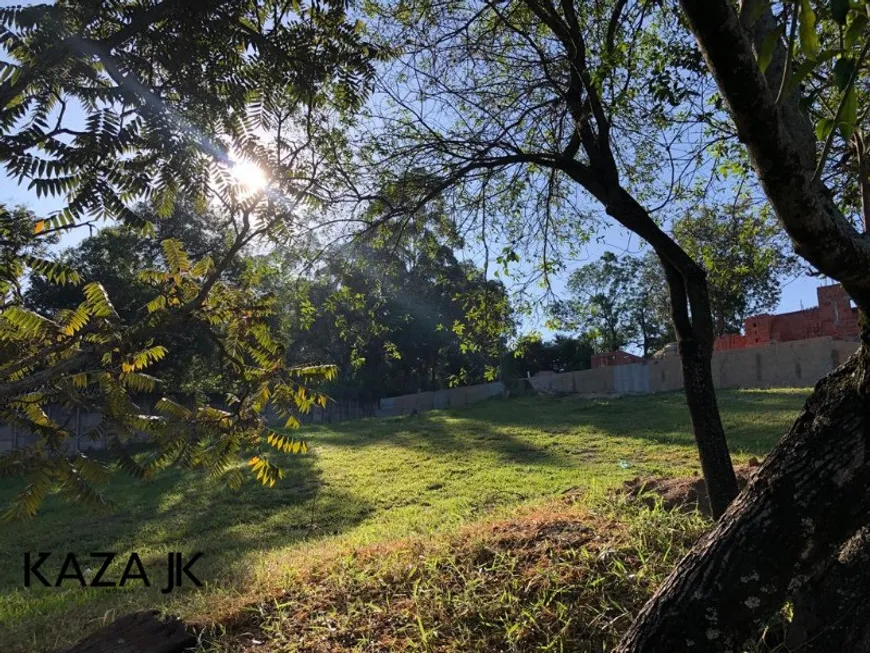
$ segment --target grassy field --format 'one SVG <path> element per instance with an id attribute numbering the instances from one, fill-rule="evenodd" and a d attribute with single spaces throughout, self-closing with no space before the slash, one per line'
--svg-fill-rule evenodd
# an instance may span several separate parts
<path id="1" fill-rule="evenodd" d="M 285 460 L 290 472 L 282 484 L 268 490 L 251 481 L 236 493 L 193 473 L 170 472 L 146 484 L 117 476 L 110 491 L 120 508 L 106 515 L 51 498 L 36 521 L 0 526 L 0 640 L 7 652 L 49 650 L 77 638 L 109 618 L 143 607 L 159 606 L 202 623 L 232 614 L 241 606 L 284 589 L 298 577 L 298 570 L 357 547 L 412 537 L 421 540 L 457 531 L 460 525 L 506 515 L 518 505 L 534 503 L 580 488 L 593 498 L 637 475 L 688 475 L 699 469 L 683 398 L 678 394 L 597 401 L 568 398 L 530 398 L 507 401 L 494 400 L 462 409 L 384 420 L 372 420 L 306 430 L 312 453 Z M 148 570 L 162 569 L 168 551 L 204 552 L 194 570 L 207 587 L 162 595 L 163 576 L 154 572 L 154 588 L 142 588 L 137 580 L 124 589 L 82 588 L 67 583 L 61 588 L 22 588 L 24 551 L 55 552 L 43 568 L 56 577 L 65 551 L 74 551 L 84 559 L 94 551 L 137 552 Z M 720 392 L 723 418 L 735 461 L 766 453 L 797 414 L 807 390 Z M 8 501 L 18 488 L 7 482 L 0 485 L 0 501 Z M 107 577 L 116 581 L 121 573 L 117 569 Z"/>

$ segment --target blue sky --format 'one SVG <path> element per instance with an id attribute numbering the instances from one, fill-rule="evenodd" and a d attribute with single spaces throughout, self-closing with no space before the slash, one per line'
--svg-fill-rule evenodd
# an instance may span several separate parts
<path id="1" fill-rule="evenodd" d="M 606 229 L 585 247 L 584 258 L 589 261 L 594 261 L 608 250 L 618 253 L 636 253 L 641 250 L 638 237 L 610 221 Z M 777 313 L 789 312 L 816 306 L 816 288 L 824 283 L 822 279 L 806 276 L 801 276 L 784 284 Z M 0 201 L 8 205 L 23 204 L 39 215 L 44 215 L 62 207 L 62 199 L 54 197 L 37 198 L 35 193 L 17 185 L 14 179 L 8 179 L 0 195 Z M 72 246 L 88 235 L 87 229 L 78 229 L 64 236 L 61 242 L 62 247 Z M 529 320 L 524 325 L 526 331 L 537 329 L 547 333 L 538 320 Z M 571 269 L 554 283 L 554 289 L 558 292 L 564 290 L 564 281 Z"/>
<path id="2" fill-rule="evenodd" d="M 603 231 L 585 247 L 585 257 L 589 262 L 597 260 L 605 251 L 611 251 L 617 254 L 627 253 L 634 255 L 644 251 L 639 237 L 609 219 L 607 228 Z M 783 282 L 780 301 L 774 313 L 783 313 L 812 308 L 817 305 L 817 299 L 816 288 L 826 283 L 831 284 L 831 280 L 802 275 Z M 570 272 L 570 268 L 553 286 L 556 291 L 564 290 L 564 284 Z M 526 328 L 537 328 L 536 324 L 530 324 Z M 543 333 L 547 333 L 545 329 L 540 329 Z"/>
<path id="3" fill-rule="evenodd" d="M 585 246 L 581 260 L 577 260 L 558 278 L 554 279 L 553 288 L 557 294 L 564 292 L 565 282 L 573 267 L 587 262 L 597 260 L 607 249 L 618 254 L 627 253 L 635 254 L 642 250 L 639 238 L 608 219 L 605 229 L 599 231 L 593 239 Z M 821 279 L 805 276 L 801 276 L 784 284 L 779 305 L 775 311 L 779 313 L 814 307 L 816 303 L 816 287 L 825 282 Z M 7 178 L 6 183 L 0 191 L 0 202 L 10 205 L 25 205 L 39 215 L 46 215 L 63 207 L 63 199 L 55 197 L 46 197 L 38 198 L 35 193 L 23 187 L 17 185 L 16 180 Z M 88 229 L 77 229 L 62 238 L 61 247 L 68 247 L 74 245 L 89 234 Z M 539 319 L 531 319 L 524 322 L 524 331 L 537 329 L 547 333 Z M 0 0 L 0 6 L 8 6 L 13 3 L 4 0 Z M 491 275 L 496 267 L 491 260 L 489 268 Z M 590 203 L 593 212 L 597 207 Z M 477 263 L 482 264 L 482 259 Z"/>

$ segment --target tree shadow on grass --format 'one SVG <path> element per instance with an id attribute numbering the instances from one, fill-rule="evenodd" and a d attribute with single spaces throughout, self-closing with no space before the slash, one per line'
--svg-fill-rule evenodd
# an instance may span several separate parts
<path id="1" fill-rule="evenodd" d="M 608 435 L 641 439 L 658 444 L 696 447 L 685 399 L 682 391 L 650 395 L 600 399 L 583 399 L 574 396 L 532 400 L 539 407 L 535 411 L 529 399 L 521 399 L 516 402 L 530 402 L 529 410 L 514 410 L 512 417 L 505 413 L 505 419 L 517 427 L 530 427 L 536 423 L 543 428 L 572 430 L 580 426 L 590 427 Z M 719 390 L 718 401 L 727 439 L 732 453 L 760 456 L 766 455 L 787 431 L 800 412 L 806 398 L 804 393 L 792 390 L 741 391 L 737 390 Z"/>
<path id="2" fill-rule="evenodd" d="M 167 551 L 203 552 L 202 562 L 196 565 L 202 572 L 202 580 L 223 585 L 221 573 L 248 554 L 341 533 L 359 524 L 371 511 L 371 507 L 359 498 L 322 485 L 315 455 L 289 457 L 283 464 L 286 470 L 285 479 L 271 488 L 263 486 L 251 476 L 238 491 L 230 489 L 199 471 L 168 470 L 149 481 L 138 481 L 118 474 L 104 491 L 118 506 L 112 510 L 99 511 L 89 506 L 71 504 L 56 496 L 49 497 L 36 520 L 0 525 L 0 594 L 20 588 L 23 582 L 23 552 L 53 552 L 52 563 L 44 566 L 56 576 L 67 550 L 86 558 L 92 551 L 117 551 L 125 563 L 131 550 L 138 552 L 146 564 L 164 564 Z M 0 487 L 0 501 L 6 503 L 14 497 L 17 485 L 8 482 Z"/>
<path id="3" fill-rule="evenodd" d="M 0 640 L 10 653 L 38 650 L 51 639 L 50 649 L 75 640 L 109 614 L 117 616 L 179 600 L 209 604 L 210 590 L 223 587 L 233 590 L 247 586 L 263 552 L 342 533 L 361 523 L 372 510 L 368 503 L 354 495 L 322 484 L 316 455 L 287 457 L 282 463 L 287 472 L 283 481 L 268 489 L 251 476 L 238 491 L 229 489 L 198 471 L 169 470 L 146 482 L 118 474 L 104 490 L 118 505 L 109 512 L 69 503 L 54 495 L 48 498 L 36 520 L 0 525 L 0 631 Z M 24 552 L 50 552 L 52 556 L 39 568 L 50 583 L 56 581 L 67 552 L 75 553 L 86 579 L 91 581 L 103 560 L 89 557 L 91 552 L 115 552 L 119 554 L 102 579 L 118 583 L 131 552 L 139 554 L 151 586 L 146 588 L 141 580 L 132 581 L 126 588 L 81 588 L 77 582 L 65 581 L 61 587 L 43 587 L 36 583 L 24 590 Z M 181 552 L 186 560 L 200 550 L 203 555 L 191 569 L 206 588 L 185 587 L 165 595 L 167 552 Z M 20 483 L 5 481 L 0 486 L 0 502 L 7 503 L 20 488 Z M 44 631 L 48 619 L 55 633 Z"/>
<path id="4" fill-rule="evenodd" d="M 314 445 L 326 444 L 352 448 L 378 446 L 384 443 L 412 449 L 432 455 L 472 453 L 483 451 L 495 453 L 507 463 L 529 465 L 564 465 L 570 462 L 552 450 L 533 444 L 521 434 L 501 427 L 512 425 L 492 406 L 510 403 L 500 400 L 484 402 L 491 410 L 478 415 L 470 413 L 468 407 L 442 411 L 425 412 L 414 416 L 373 419 L 308 428 L 302 435 Z"/>
<path id="5" fill-rule="evenodd" d="M 510 461 L 533 464 L 563 464 L 567 462 L 548 448 L 539 447 L 510 433 L 526 430 L 547 434 L 565 434 L 568 440 L 575 438 L 578 429 L 588 427 L 608 436 L 636 438 L 657 444 L 694 447 L 695 443 L 688 411 L 682 391 L 662 394 L 599 399 L 586 399 L 575 396 L 518 398 L 509 400 L 495 399 L 446 412 L 424 413 L 420 416 L 368 421 L 363 427 L 340 424 L 312 433 L 313 440 L 353 446 L 374 445 L 386 437 L 393 443 L 431 450 L 436 453 L 483 447 L 494 450 Z M 721 390 L 718 394 L 723 423 L 732 453 L 765 456 L 793 423 L 805 401 L 805 392 L 792 390 Z"/>

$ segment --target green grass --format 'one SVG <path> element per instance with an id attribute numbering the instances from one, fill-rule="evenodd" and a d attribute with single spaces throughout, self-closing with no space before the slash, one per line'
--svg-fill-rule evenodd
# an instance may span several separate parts
<path id="1" fill-rule="evenodd" d="M 107 516 L 51 497 L 36 521 L 0 526 L 0 640 L 8 651 L 46 651 L 75 639 L 107 618 L 154 605 L 204 622 L 232 612 L 244 603 L 280 590 L 294 579 L 297 569 L 335 551 L 412 536 L 425 537 L 455 530 L 462 524 L 506 514 L 519 504 L 539 501 L 577 487 L 598 495 L 632 477 L 651 474 L 683 475 L 698 471 L 697 458 L 682 395 L 664 395 L 596 401 L 571 398 L 495 400 L 461 409 L 386 420 L 370 420 L 305 431 L 312 453 L 287 459 L 288 477 L 273 489 L 262 488 L 252 480 L 236 493 L 195 473 L 170 472 L 147 484 L 117 476 L 108 490 L 121 507 Z M 75 552 L 84 556 L 91 551 L 138 552 L 149 570 L 156 570 L 169 551 L 205 552 L 194 569 L 208 587 L 162 596 L 157 588 L 83 589 L 69 585 L 62 588 L 22 588 L 24 551 Z M 736 461 L 765 454 L 791 423 L 808 392 L 804 390 L 720 392 L 723 420 Z M 17 486 L 0 484 L 0 502 L 13 498 Z M 56 575 L 61 561 L 53 560 L 43 566 Z"/>
<path id="2" fill-rule="evenodd" d="M 597 500 L 591 510 L 584 499 L 572 494 L 515 509 L 505 520 L 480 522 L 434 538 L 407 538 L 393 543 L 362 548 L 299 574 L 281 596 L 254 603 L 235 620 L 204 631 L 200 653 L 358 653 L 376 651 L 395 653 L 437 653 L 564 651 L 597 652 L 611 650 L 651 594 L 698 537 L 709 528 L 710 522 L 696 512 L 665 511 L 660 501 L 647 508 L 626 500 L 625 495 Z"/>

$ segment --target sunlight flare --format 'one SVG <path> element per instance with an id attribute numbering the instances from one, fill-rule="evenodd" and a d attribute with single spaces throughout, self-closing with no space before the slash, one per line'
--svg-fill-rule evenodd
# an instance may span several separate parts
<path id="1" fill-rule="evenodd" d="M 255 193 L 263 190 L 268 186 L 269 180 L 263 169 L 253 162 L 249 161 L 239 161 L 232 166 L 231 173 L 236 182 L 248 193 Z"/>

